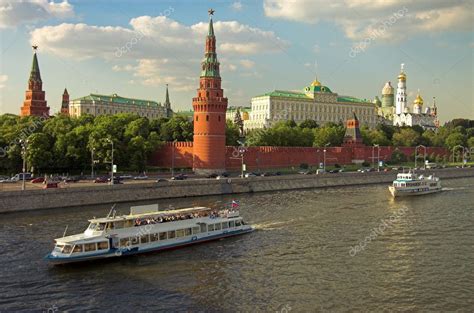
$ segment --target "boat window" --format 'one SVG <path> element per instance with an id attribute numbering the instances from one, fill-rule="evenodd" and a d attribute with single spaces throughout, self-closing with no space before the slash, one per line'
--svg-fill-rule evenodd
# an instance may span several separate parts
<path id="1" fill-rule="evenodd" d="M 223 222 L 222 225 L 222 229 L 227 229 L 229 227 L 229 223 L 227 222 Z"/>
<path id="2" fill-rule="evenodd" d="M 197 234 L 200 233 L 200 227 L 193 227 L 192 230 L 193 234 Z"/>
<path id="3" fill-rule="evenodd" d="M 67 254 L 71 253 L 72 249 L 72 246 L 70 245 L 65 245 L 62 251 L 62 253 Z"/>
<path id="4" fill-rule="evenodd" d="M 83 252 L 83 245 L 75 245 L 73 249 L 73 253 L 78 253 Z"/>
<path id="5" fill-rule="evenodd" d="M 124 227 L 126 228 L 134 226 L 134 221 L 132 220 L 126 220 L 124 223 Z"/>
<path id="6" fill-rule="evenodd" d="M 132 237 L 130 238 L 131 240 L 131 244 L 133 245 L 137 245 L 139 242 L 139 237 Z"/>
<path id="7" fill-rule="evenodd" d="M 184 229 L 180 229 L 176 231 L 176 237 L 183 237 L 184 235 Z"/>
<path id="8" fill-rule="evenodd" d="M 114 223 L 114 227 L 115 229 L 119 229 L 124 228 L 124 223 L 125 225 L 124 221 L 117 221 L 115 222 Z"/>
<path id="9" fill-rule="evenodd" d="M 109 246 L 107 241 L 102 241 L 104 242 L 98 242 L 97 245 L 98 250 L 104 250 L 108 249 Z"/>
<path id="10" fill-rule="evenodd" d="M 185 231 L 185 236 L 189 236 L 192 235 L 192 229 L 190 228 L 186 228 Z"/>
<path id="11" fill-rule="evenodd" d="M 204 233 L 207 232 L 207 225 L 203 223 L 200 225 L 200 232 Z"/>
<path id="12" fill-rule="evenodd" d="M 89 244 L 84 244 L 84 251 L 86 252 L 95 251 L 96 249 L 96 243 L 87 243 Z"/>
<path id="13" fill-rule="evenodd" d="M 167 238 L 167 232 L 160 232 L 159 235 L 159 240 L 166 240 Z"/>
<path id="14" fill-rule="evenodd" d="M 144 244 L 142 243 L 147 243 L 149 242 L 149 238 L 148 235 L 142 235 L 140 238 L 141 243 Z"/>
<path id="15" fill-rule="evenodd" d="M 150 234 L 150 241 L 157 241 L 159 240 L 159 236 L 158 233 L 153 233 L 155 234 Z"/>
<path id="16" fill-rule="evenodd" d="M 171 239 L 176 237 L 176 233 L 173 229 L 173 231 L 168 231 L 168 238 Z"/>
<path id="17" fill-rule="evenodd" d="M 230 221 L 229 224 L 229 228 L 231 228 L 235 227 L 235 221 Z"/>
<path id="18" fill-rule="evenodd" d="M 209 226 L 208 224 L 208 231 L 211 232 L 209 231 L 214 231 L 214 224 L 210 224 Z"/>
<path id="19" fill-rule="evenodd" d="M 237 227 L 241 226 L 241 222 L 242 224 L 241 220 L 237 220 L 236 222 L 235 220 L 235 226 Z"/>
<path id="20" fill-rule="evenodd" d="M 107 230 L 111 230 L 114 229 L 114 223 L 110 223 L 112 222 L 106 224 L 106 228 Z"/>
<path id="21" fill-rule="evenodd" d="M 128 237 L 126 238 L 124 238 L 120 239 L 120 246 L 122 247 L 126 247 L 130 245 L 130 241 Z"/>
<path id="22" fill-rule="evenodd" d="M 217 223 L 215 224 L 214 225 L 214 229 L 216 230 L 220 230 L 221 228 L 221 223 Z"/>
<path id="23" fill-rule="evenodd" d="M 103 231 L 105 228 L 106 223 L 99 223 L 97 230 L 99 231 Z"/>
<path id="24" fill-rule="evenodd" d="M 98 225 L 97 223 L 90 223 L 89 227 L 87 228 L 90 230 L 96 230 L 96 229 Z"/>

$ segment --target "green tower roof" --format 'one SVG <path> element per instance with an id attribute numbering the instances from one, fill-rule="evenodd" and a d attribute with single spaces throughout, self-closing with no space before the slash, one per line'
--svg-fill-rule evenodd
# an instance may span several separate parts
<path id="1" fill-rule="evenodd" d="M 32 69 L 31 67 L 30 78 L 28 79 L 36 81 L 41 81 L 41 77 L 38 63 L 36 51 L 33 56 Z"/>

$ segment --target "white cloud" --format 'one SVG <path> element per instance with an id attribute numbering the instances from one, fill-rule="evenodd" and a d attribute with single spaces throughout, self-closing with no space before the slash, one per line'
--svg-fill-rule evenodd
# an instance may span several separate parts
<path id="1" fill-rule="evenodd" d="M 99 58 L 115 63 L 112 70 L 130 72 L 145 85 L 157 85 L 168 83 L 176 89 L 188 90 L 195 89 L 198 83 L 196 79 L 199 75 L 199 64 L 203 56 L 205 39 L 208 27 L 207 23 L 199 23 L 189 26 L 180 23 L 164 16 L 153 17 L 147 16 L 141 16 L 130 20 L 130 28 L 110 26 L 95 26 L 84 24 L 63 24 L 38 28 L 32 31 L 30 40 L 42 47 L 42 50 L 59 56 L 78 59 Z M 214 29 L 217 39 L 217 51 L 220 59 L 232 64 L 239 63 L 245 67 L 251 63 L 248 59 L 244 66 L 239 60 L 243 55 L 248 56 L 257 54 L 277 52 L 288 47 L 288 43 L 277 37 L 272 31 L 266 31 L 233 21 L 214 22 Z M 231 66 L 222 69 L 234 70 Z"/>
<path id="2" fill-rule="evenodd" d="M 334 22 L 342 28 L 346 36 L 350 39 L 356 41 L 376 36 L 379 40 L 390 40 L 394 41 L 403 40 L 415 34 L 435 33 L 445 31 L 472 31 L 472 22 L 474 18 L 473 2 L 469 0 L 420 0 L 416 1 L 408 0 L 389 1 L 385 0 L 346 0 L 336 1 L 314 0 L 295 0 L 291 1 L 281 0 L 264 0 L 264 10 L 266 15 L 271 17 L 316 24 L 320 21 L 327 21 Z"/>
<path id="3" fill-rule="evenodd" d="M 240 60 L 240 63 L 244 68 L 249 69 L 254 67 L 255 66 L 255 62 L 247 59 L 242 59 L 244 60 Z"/>
<path id="4" fill-rule="evenodd" d="M 232 3 L 231 8 L 236 11 L 241 11 L 243 7 L 242 3 L 239 1 Z"/>
<path id="5" fill-rule="evenodd" d="M 318 53 L 320 52 L 320 46 L 317 44 L 316 43 L 313 47 L 313 52 Z"/>
<path id="6" fill-rule="evenodd" d="M 5 86 L 6 81 L 8 80 L 8 76 L 6 75 L 0 75 L 0 89 L 4 88 Z"/>
<path id="7" fill-rule="evenodd" d="M 66 1 L 58 2 L 43 0 L 0 0 L 0 28 L 4 28 L 15 27 L 21 24 L 31 24 L 42 20 L 46 20 L 55 18 L 60 19 L 66 18 L 74 16 L 73 6 Z"/>

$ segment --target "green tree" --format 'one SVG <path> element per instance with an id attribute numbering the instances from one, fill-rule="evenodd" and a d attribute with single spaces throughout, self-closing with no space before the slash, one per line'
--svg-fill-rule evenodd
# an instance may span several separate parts
<path id="1" fill-rule="evenodd" d="M 403 128 L 398 132 L 393 135 L 393 140 L 392 138 L 393 145 L 398 146 L 408 146 L 406 147 L 414 146 L 418 145 L 420 143 L 420 139 L 421 137 L 419 133 L 414 130 L 410 128 Z"/>
<path id="2" fill-rule="evenodd" d="M 456 132 L 449 135 L 446 139 L 445 144 L 448 149 L 452 150 L 455 146 L 460 145 L 464 145 L 466 139 L 464 135 L 460 133 Z"/>
<path id="3" fill-rule="evenodd" d="M 299 124 L 299 127 L 302 128 L 307 128 L 311 129 L 318 128 L 319 126 L 315 120 L 307 119 L 305 120 Z"/>
<path id="4" fill-rule="evenodd" d="M 29 168 L 34 168 L 35 173 L 38 173 L 48 168 L 52 159 L 51 144 L 47 135 L 43 133 L 35 133 L 28 137 L 28 140 L 26 157 Z"/>
<path id="5" fill-rule="evenodd" d="M 471 148 L 474 148 L 474 137 L 470 137 L 467 141 L 467 145 Z"/>
<path id="6" fill-rule="evenodd" d="M 235 146 L 239 145 L 237 141 L 239 140 L 240 136 L 240 132 L 238 126 L 235 124 L 230 120 L 226 120 L 226 145 L 229 146 Z"/>

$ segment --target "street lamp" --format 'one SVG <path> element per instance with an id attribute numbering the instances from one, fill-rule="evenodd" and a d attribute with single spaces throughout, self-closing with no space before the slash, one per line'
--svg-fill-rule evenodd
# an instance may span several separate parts
<path id="1" fill-rule="evenodd" d="M 238 140 L 236 141 L 240 144 L 239 151 L 240 156 L 241 160 L 241 177 L 244 178 L 244 162 L 245 146 L 244 147 L 245 143 L 246 142 Z"/>
<path id="2" fill-rule="evenodd" d="M 94 162 L 95 164 L 94 156 L 95 148 L 92 148 L 91 151 L 91 176 L 93 180 L 94 178 Z"/>
<path id="3" fill-rule="evenodd" d="M 380 148 L 379 144 L 375 144 L 373 145 L 372 154 L 372 158 L 373 162 L 375 162 L 375 158 L 374 153 L 375 147 L 377 147 L 377 170 L 379 173 L 380 169 Z M 375 166 L 374 167 L 375 169 Z"/>
<path id="4" fill-rule="evenodd" d="M 114 185 L 114 145 L 113 141 L 109 138 L 105 139 L 111 144 L 111 181 L 111 185 Z"/>
<path id="5" fill-rule="evenodd" d="M 25 180 L 26 172 L 26 156 L 27 150 L 28 140 L 25 140 L 21 139 L 20 142 L 22 149 L 22 153 L 21 151 L 23 161 L 22 172 L 22 190 L 24 191 L 26 188 Z"/>
<path id="6" fill-rule="evenodd" d="M 458 149 L 458 147 L 462 148 L 463 153 L 463 157 L 464 159 L 464 155 L 465 147 L 461 145 L 457 145 L 453 147 L 453 156 L 452 161 L 453 159 L 453 163 L 455 163 L 455 160 L 454 155 L 457 147 Z"/>
<path id="7" fill-rule="evenodd" d="M 424 154 L 423 158 L 424 160 L 423 165 L 424 163 L 424 169 L 426 169 L 426 161 L 427 147 L 423 145 L 419 145 L 415 147 L 415 169 L 417 166 L 417 160 L 418 156 L 417 154 L 418 148 L 422 147 L 423 149 L 424 147 Z"/>
<path id="8" fill-rule="evenodd" d="M 175 147 L 177 140 L 176 138 L 173 142 L 172 149 L 172 162 L 171 173 L 171 177 L 174 177 L 175 158 Z"/>

